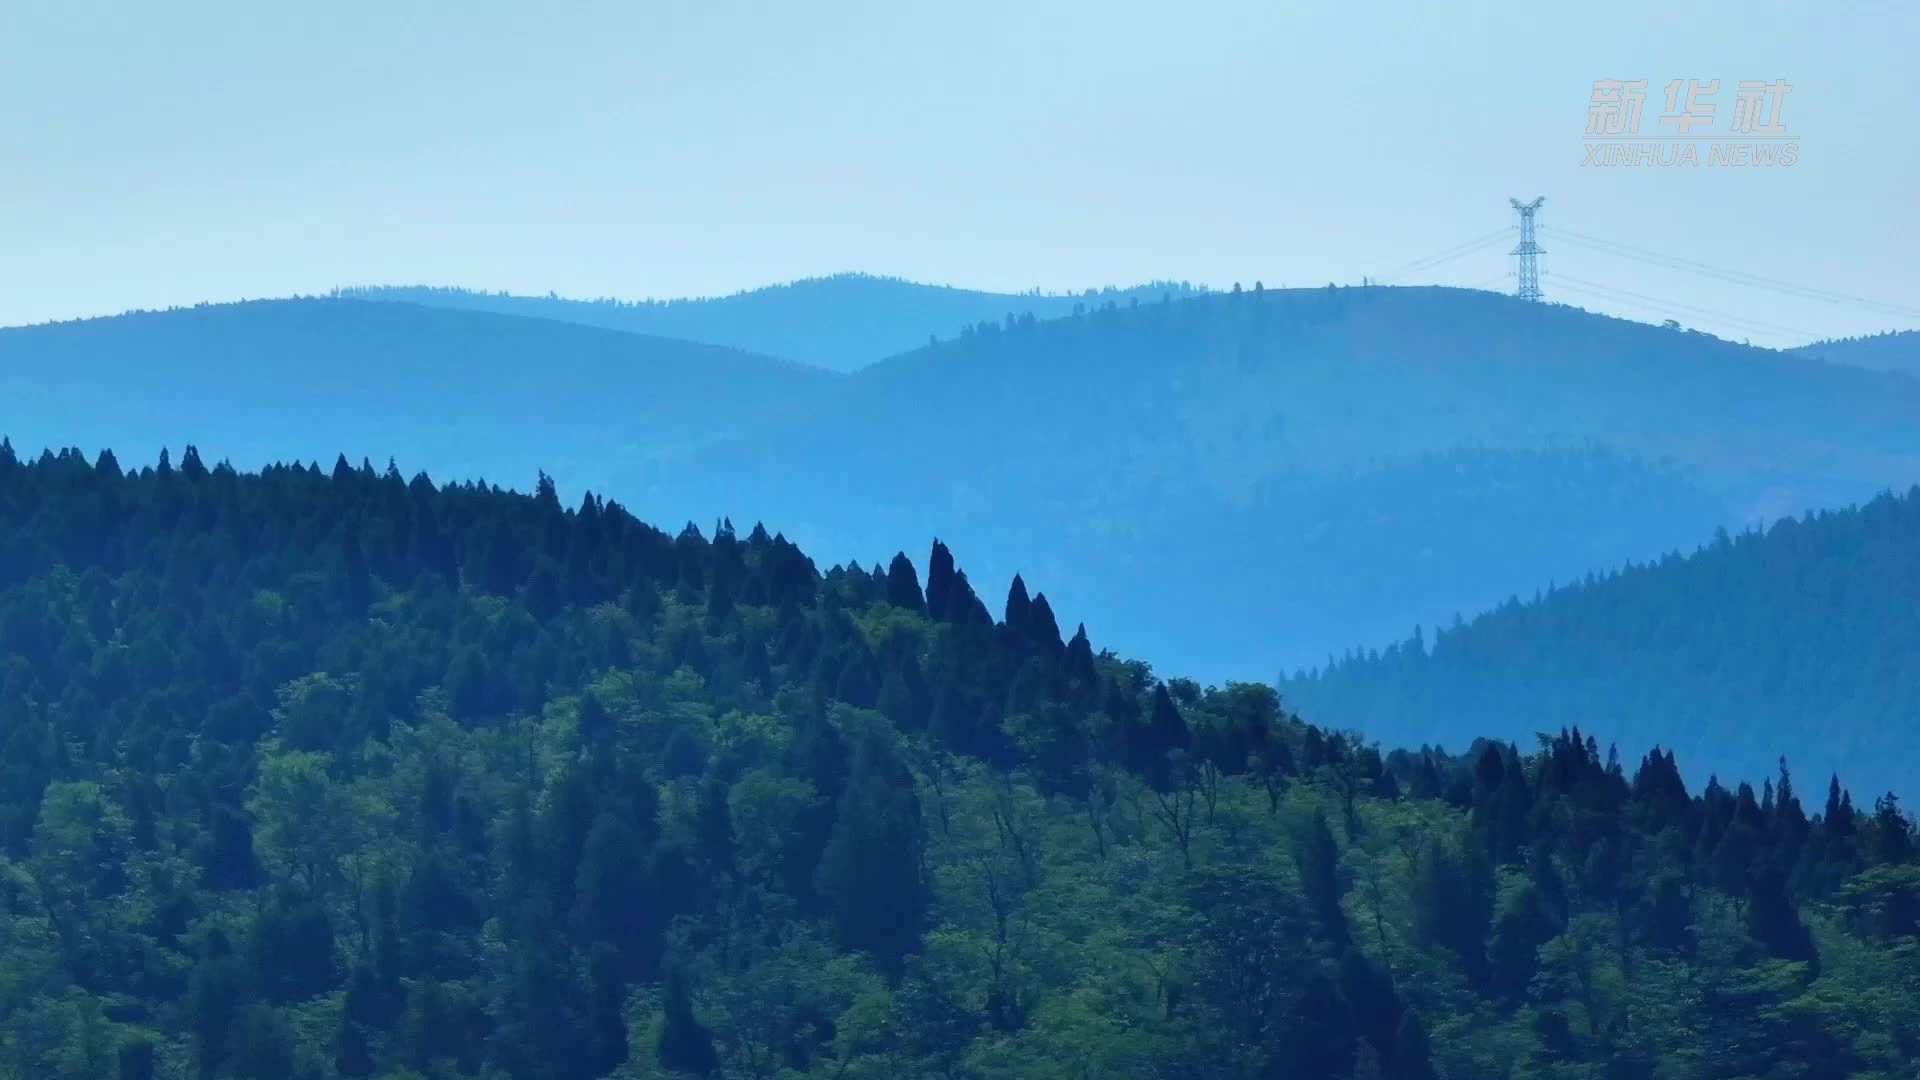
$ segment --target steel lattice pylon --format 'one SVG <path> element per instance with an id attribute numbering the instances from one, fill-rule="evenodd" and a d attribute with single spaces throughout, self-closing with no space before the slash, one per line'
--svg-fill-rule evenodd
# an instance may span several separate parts
<path id="1" fill-rule="evenodd" d="M 1510 199 L 1510 203 L 1520 216 L 1520 241 L 1510 254 L 1516 256 L 1517 297 L 1523 300 L 1538 301 L 1542 299 L 1539 277 L 1538 256 L 1544 252 L 1535 241 L 1535 215 L 1544 202 L 1544 195 L 1524 204 L 1517 199 Z"/>

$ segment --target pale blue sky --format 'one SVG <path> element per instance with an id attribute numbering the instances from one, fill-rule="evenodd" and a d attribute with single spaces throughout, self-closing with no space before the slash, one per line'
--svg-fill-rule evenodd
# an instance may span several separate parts
<path id="1" fill-rule="evenodd" d="M 707 294 L 849 268 L 982 287 L 1063 289 L 1159 277 L 1298 285 L 1357 280 L 1508 224 L 1507 196 L 1546 194 L 1544 222 L 1658 251 L 1920 309 L 1919 75 L 1920 5 L 1907 0 L 1672 0 L 1574 5 L 1404 0 L 1351 4 L 1225 0 L 1182 3 L 818 0 L 805 3 L 371 2 L 8 0 L 0 6 L 0 324 L 371 283 L 426 283 L 625 297 Z M 1795 86 L 1781 117 L 1802 142 L 1793 169 L 1582 168 L 1582 137 L 1593 79 L 1648 78 L 1647 131 L 1670 78 L 1721 78 L 1723 120 L 1735 80 L 1784 78 Z M 1558 274 L 1821 335 L 1920 325 L 1920 320 L 1762 293 L 1553 245 L 1547 292 Z M 1415 279 L 1477 285 L 1498 277 L 1508 260 L 1488 252 Z"/>

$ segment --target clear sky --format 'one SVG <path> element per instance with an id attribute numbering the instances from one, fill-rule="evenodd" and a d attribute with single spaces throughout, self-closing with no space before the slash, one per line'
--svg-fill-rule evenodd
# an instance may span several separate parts
<path id="1" fill-rule="evenodd" d="M 982 287 L 1067 289 L 1152 278 L 1301 285 L 1374 276 L 1511 223 L 1508 196 L 1546 194 L 1547 295 L 1646 318 L 1649 301 L 1595 300 L 1594 285 L 1785 328 L 1756 342 L 1920 325 L 1901 314 L 1750 289 L 1556 243 L 1550 228 L 1920 310 L 1920 62 L 1920 5 L 1910 0 L 1664 0 L 1590 4 L 1393 0 L 1346 4 L 1273 0 L 941 2 L 862 0 L 642 2 L 342 0 L 320 5 L 231 0 L 7 0 L 0 4 L 0 324 L 375 283 L 425 283 L 627 298 L 709 294 L 832 271 L 859 270 Z M 1594 79 L 1648 79 L 1642 132 L 1659 132 L 1668 80 L 1719 78 L 1722 129 L 1739 79 L 1787 79 L 1781 122 L 1800 139 L 1795 167 L 1585 167 L 1583 140 Z M 1502 287 L 1503 245 L 1411 278 Z"/>

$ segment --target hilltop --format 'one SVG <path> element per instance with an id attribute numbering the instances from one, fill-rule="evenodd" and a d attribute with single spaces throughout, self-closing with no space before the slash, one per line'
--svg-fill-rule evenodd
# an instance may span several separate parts
<path id="1" fill-rule="evenodd" d="M 1291 702 L 1327 723 L 1357 727 L 1394 744 L 1461 746 L 1484 734 L 1526 742 L 1535 732 L 1577 727 L 1628 752 L 1655 742 L 1675 749 L 1694 775 L 1761 776 L 1782 753 L 1800 773 L 1824 779 L 1837 772 L 1862 791 L 1920 797 L 1920 487 L 1849 510 L 1785 519 L 1765 530 L 1720 537 L 1686 558 L 1670 557 L 1549 590 L 1527 603 L 1513 602 L 1433 636 L 1350 657 L 1290 680 L 1282 688 Z"/>
<path id="2" fill-rule="evenodd" d="M 337 290 L 342 297 L 531 316 L 713 344 L 792 359 L 832 370 L 852 371 L 926 343 L 930 338 L 948 337 L 981 320 L 1027 316 L 1052 319 L 1104 301 L 1189 296 L 1201 290 L 1185 282 L 1154 282 L 1134 287 L 1090 289 L 1078 294 L 1002 293 L 919 283 L 891 277 L 846 273 L 748 290 L 722 297 L 634 301 L 531 296 L 432 286 L 372 286 Z"/>
<path id="3" fill-rule="evenodd" d="M 1792 350 L 1799 354 L 1835 363 L 1920 376 L 1920 331 L 1899 331 L 1852 338 L 1820 341 Z"/>
<path id="4" fill-rule="evenodd" d="M 444 479 L 517 478 L 537 466 L 599 484 L 613 465 L 673 451 L 711 436 L 716 423 L 746 425 L 804 405 L 835 380 L 829 372 L 735 350 L 528 318 L 341 300 L 283 300 L 214 305 L 0 330 L 0 365 L 9 382 L 5 429 L 21 447 L 134 445 L 148 452 L 196 441 L 214 455 L 251 468 L 287 458 L 325 462 L 343 450 L 356 456 L 394 454 L 422 464 Z"/>

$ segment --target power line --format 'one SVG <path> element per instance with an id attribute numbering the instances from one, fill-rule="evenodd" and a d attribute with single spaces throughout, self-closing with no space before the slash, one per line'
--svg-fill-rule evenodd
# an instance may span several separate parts
<path id="1" fill-rule="evenodd" d="M 1514 233 L 1514 226 L 1507 226 L 1495 231 L 1402 265 L 1387 273 L 1376 276 L 1373 280 L 1380 282 L 1388 282 L 1447 263 L 1478 251 Z"/>
<path id="2" fill-rule="evenodd" d="M 1689 312 L 1717 322 L 1771 335 L 1780 334 L 1811 339 L 1818 336 L 1802 329 L 1731 314 L 1603 284 L 1589 281 L 1563 274 L 1555 274 L 1555 284 L 1570 284 L 1578 291 L 1598 294 L 1606 297 L 1624 299 L 1663 313 L 1670 311 Z"/>
<path id="3" fill-rule="evenodd" d="M 1633 291 L 1606 284 L 1587 281 L 1559 273 L 1555 278 L 1556 282 L 1566 281 L 1588 289 L 1603 291 L 1677 310 L 1688 311 L 1724 321 L 1745 323 L 1774 332 L 1812 337 L 1812 333 L 1797 328 L 1750 317 L 1731 314 Z"/>
<path id="4" fill-rule="evenodd" d="M 1718 267 L 1695 260 L 1666 255 L 1618 242 L 1589 236 L 1559 228 L 1550 228 L 1552 235 L 1579 246 L 1618 257 L 1715 278 L 1732 283 L 1775 291 L 1805 299 L 1873 309 L 1880 313 L 1920 319 L 1920 309 L 1797 284 L 1746 272 Z"/>
<path id="5" fill-rule="evenodd" d="M 1691 304 L 1678 304 L 1639 292 L 1633 292 L 1576 279 L 1556 279 L 1572 290 L 1618 304 L 1623 304 L 1677 323 L 1683 318 L 1691 324 L 1704 319 L 1707 325 L 1722 325 L 1741 332 L 1806 340 L 1815 334 L 1754 319 L 1748 319 L 1706 307 L 1696 307 Z"/>
<path id="6" fill-rule="evenodd" d="M 1542 299 L 1540 257 L 1545 251 L 1534 240 L 1535 229 L 1588 251 L 1753 288 L 1764 289 L 1804 299 L 1920 320 L 1920 309 L 1713 265 L 1544 224 L 1536 225 L 1532 218 L 1545 199 L 1524 204 L 1516 199 L 1509 202 L 1520 215 L 1519 222 L 1410 261 L 1371 279 L 1374 283 L 1394 283 L 1438 268 L 1484 250 L 1517 233 L 1520 243 L 1508 253 L 1516 257 L 1516 269 L 1464 288 L 1485 289 L 1511 277 L 1521 299 Z M 1556 274 L 1553 280 L 1581 293 L 1669 317 L 1669 313 L 1683 312 L 1744 333 L 1814 340 L 1823 335 L 1762 319 L 1741 316 L 1610 285 Z"/>
<path id="7" fill-rule="evenodd" d="M 1716 320 L 1689 317 L 1682 321 L 1674 318 L 1670 309 L 1637 302 L 1622 300 L 1615 296 L 1564 283 L 1556 283 L 1556 290 L 1568 298 L 1562 301 L 1572 303 L 1594 313 L 1650 324 L 1669 321 L 1713 334 L 1727 340 L 1748 343 L 1757 337 L 1767 340 L 1776 340 L 1772 334 L 1752 327 L 1723 324 Z M 1781 343 L 1771 347 L 1792 348 L 1791 343 Z"/>

